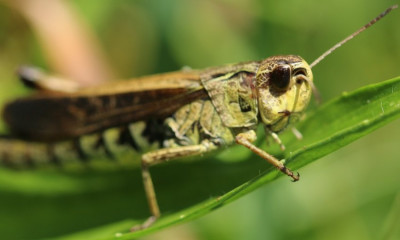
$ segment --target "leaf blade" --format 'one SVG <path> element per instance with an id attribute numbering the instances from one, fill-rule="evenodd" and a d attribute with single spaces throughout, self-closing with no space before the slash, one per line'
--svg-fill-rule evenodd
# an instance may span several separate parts
<path id="1" fill-rule="evenodd" d="M 350 143 L 390 122 L 400 117 L 400 76 L 393 79 L 361 88 L 348 94 L 346 93 L 339 97 L 325 104 L 308 116 L 306 120 L 300 123 L 298 127 L 305 137 L 305 141 L 299 142 L 291 141 L 285 154 L 287 160 L 288 166 L 297 169 L 310 163 Z M 208 200 L 184 210 L 162 218 L 150 228 L 141 231 L 114 236 L 104 239 L 130 239 L 146 235 L 172 225 L 185 222 L 201 216 L 233 201 L 247 194 L 265 184 L 271 182 L 282 175 L 273 169 L 269 169 L 258 176 L 240 185 L 222 196 Z M 288 141 L 293 140 L 291 137 L 285 136 Z M 132 224 L 137 223 L 132 220 Z M 86 234 L 92 232 L 89 230 Z M 126 222 L 122 223 L 126 226 Z"/>

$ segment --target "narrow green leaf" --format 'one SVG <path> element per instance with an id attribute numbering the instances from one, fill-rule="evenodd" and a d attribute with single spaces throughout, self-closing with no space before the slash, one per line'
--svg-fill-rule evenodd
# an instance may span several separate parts
<path id="1" fill-rule="evenodd" d="M 283 136 L 288 149 L 284 156 L 289 167 L 297 169 L 350 143 L 395 119 L 400 117 L 400 77 L 365 87 L 350 93 L 345 93 L 340 97 L 325 104 L 312 113 L 296 127 L 302 132 L 304 139 L 296 142 L 293 137 L 287 134 Z M 134 233 L 127 232 L 129 226 L 139 223 L 141 221 L 124 221 L 107 226 L 67 236 L 61 239 L 91 238 L 106 239 L 130 239 L 142 236 L 172 225 L 188 221 L 201 216 L 230 202 L 283 175 L 274 169 L 270 168 L 247 182 L 243 183 L 219 197 L 214 197 L 183 210 L 166 214 L 150 228 Z M 251 165 L 250 169 L 260 169 L 260 164 L 252 164 L 254 161 L 247 161 L 243 164 L 237 162 L 231 163 L 245 172 L 244 164 Z M 222 168 L 217 165 L 209 166 L 207 177 L 209 177 L 214 166 L 219 172 Z M 234 157 L 236 149 L 230 152 L 222 154 L 224 158 Z M 196 165 L 201 172 L 201 165 Z M 214 182 L 211 186 L 220 184 Z M 207 165 L 212 162 L 206 161 Z M 182 202 L 178 198 L 177 202 Z"/>

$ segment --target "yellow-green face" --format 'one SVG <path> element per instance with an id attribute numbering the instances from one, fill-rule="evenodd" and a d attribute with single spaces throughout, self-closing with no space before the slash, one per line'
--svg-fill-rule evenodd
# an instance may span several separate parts
<path id="1" fill-rule="evenodd" d="M 312 92 L 312 84 L 313 78 L 311 70 L 309 66 L 300 56 L 288 55 L 286 56 L 275 56 L 268 58 L 261 63 L 256 76 L 259 113 L 262 121 L 271 131 L 278 132 L 284 129 L 289 123 L 298 118 L 308 105 Z"/>

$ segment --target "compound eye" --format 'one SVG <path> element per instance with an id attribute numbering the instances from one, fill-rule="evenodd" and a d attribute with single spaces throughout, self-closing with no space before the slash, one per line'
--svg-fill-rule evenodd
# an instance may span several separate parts
<path id="1" fill-rule="evenodd" d="M 271 72 L 269 80 L 273 87 L 274 87 L 279 90 L 285 90 L 289 87 L 291 76 L 291 67 L 288 65 L 279 65 Z"/>

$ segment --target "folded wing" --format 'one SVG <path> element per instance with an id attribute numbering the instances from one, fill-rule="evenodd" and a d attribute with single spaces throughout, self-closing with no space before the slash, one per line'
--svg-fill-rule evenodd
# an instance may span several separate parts
<path id="1" fill-rule="evenodd" d="M 6 105 L 3 112 L 4 118 L 9 127 L 12 134 L 23 139 L 35 141 L 56 141 L 74 138 L 84 134 L 94 133 L 112 127 L 121 126 L 137 121 L 153 119 L 162 119 L 172 114 L 180 107 L 195 100 L 208 97 L 207 93 L 201 84 L 199 75 L 195 72 L 175 72 L 136 79 L 79 90 L 72 94 L 42 91 L 33 96 L 18 99 Z"/>

